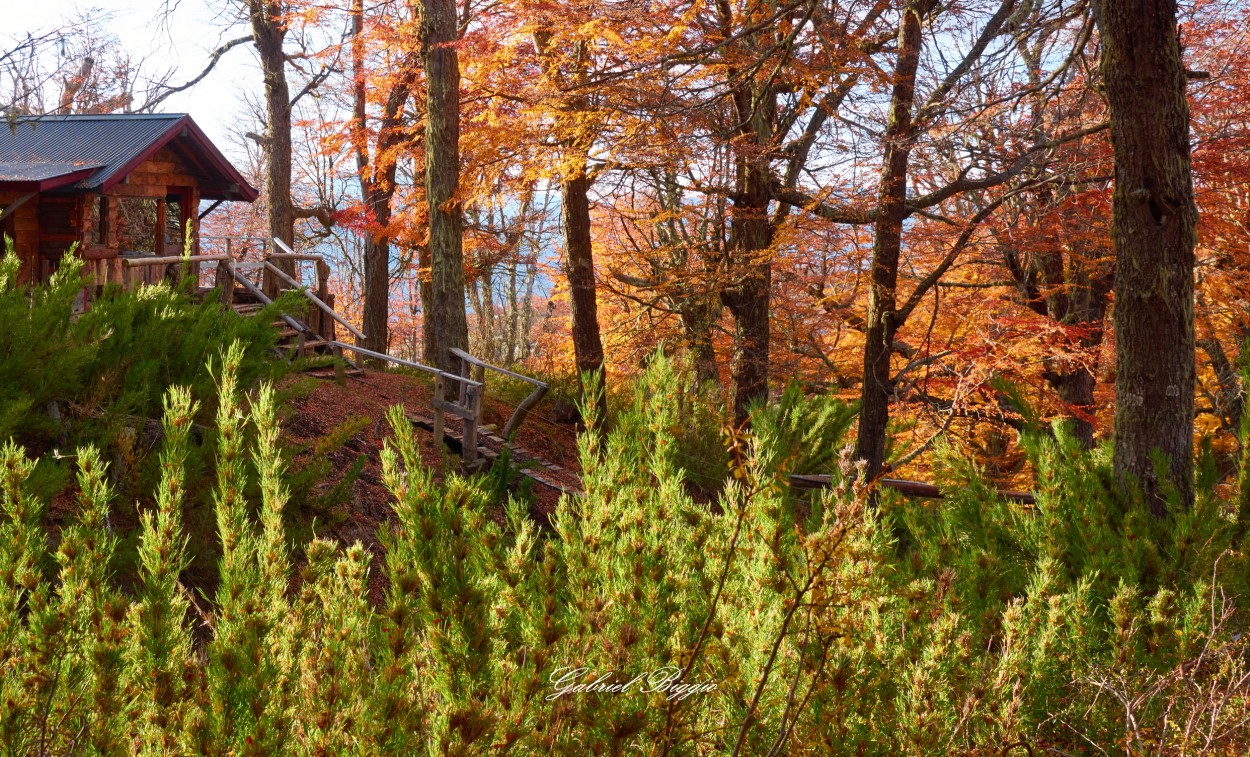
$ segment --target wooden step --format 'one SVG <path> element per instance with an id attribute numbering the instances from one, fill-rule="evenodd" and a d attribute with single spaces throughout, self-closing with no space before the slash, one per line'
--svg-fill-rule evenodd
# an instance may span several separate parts
<path id="1" fill-rule="evenodd" d="M 241 315 L 251 315 L 261 310 L 264 306 L 258 303 L 248 303 L 244 304 L 236 304 L 231 307 L 237 313 Z"/>
<path id="2" fill-rule="evenodd" d="M 335 371 L 331 369 L 318 368 L 314 370 L 304 371 L 305 375 L 323 379 L 334 379 L 336 376 Z M 357 377 L 365 375 L 365 370 L 354 368 L 347 368 L 344 372 L 345 377 Z"/>

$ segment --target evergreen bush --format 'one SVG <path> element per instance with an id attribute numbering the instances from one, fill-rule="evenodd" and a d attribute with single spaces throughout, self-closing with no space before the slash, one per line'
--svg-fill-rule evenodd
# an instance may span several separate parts
<path id="1" fill-rule="evenodd" d="M 732 476 L 713 504 L 688 496 L 673 432 L 681 411 L 683 379 L 668 361 L 657 358 L 611 430 L 581 436 L 585 496 L 563 498 L 546 533 L 513 501 L 497 525 L 488 481 L 451 476 L 437 486 L 400 409 L 394 409 L 382 466 L 396 516 L 384 534 L 387 594 L 377 607 L 367 601 L 368 554 L 320 540 L 293 554 L 283 525 L 289 497 L 271 388 L 244 393 L 238 345 L 217 366 L 215 507 L 221 581 L 211 597 L 194 597 L 180 582 L 188 557 L 181 511 L 188 494 L 184 469 L 196 407 L 186 387 L 167 393 L 157 495 L 142 517 L 140 585 L 132 596 L 111 584 L 110 486 L 100 458 L 88 447 L 77 452 L 79 517 L 52 551 L 38 521 L 42 504 L 25 486 L 34 464 L 15 443 L 0 448 L 0 741 L 11 754 L 317 754 L 988 754 L 1024 753 L 1243 754 L 1250 745 L 1250 671 L 1246 666 L 1244 556 L 1235 543 L 1235 509 L 1208 492 L 1194 511 L 1159 524 L 1111 487 L 1106 449 L 1089 454 L 1062 432 L 1029 441 L 1039 479 L 1036 508 L 1002 502 L 972 468 L 947 452 L 943 475 L 958 493 L 938 505 L 885 496 L 875 509 L 855 483 L 848 452 L 831 458 L 811 448 L 842 449 L 850 410 L 797 395 L 755 413 L 751 434 L 732 433 L 727 455 Z M 814 465 L 834 474 L 838 484 L 810 502 L 789 491 L 788 473 Z"/>
<path id="2" fill-rule="evenodd" d="M 5 253 L 0 262 L 0 320 L 6 326 L 0 333 L 0 441 L 14 438 L 39 450 L 88 442 L 111 447 L 124 427 L 140 419 L 160 417 L 162 399 L 168 386 L 189 386 L 198 397 L 215 401 L 212 379 L 203 369 L 205 358 L 238 341 L 243 353 L 237 369 L 249 387 L 263 378 L 274 379 L 284 370 L 281 363 L 271 358 L 277 335 L 273 326 L 274 308 L 254 318 L 240 318 L 211 298 L 198 302 L 182 290 L 163 283 L 128 291 L 109 285 L 84 313 L 76 314 L 73 307 L 83 287 L 83 263 L 71 249 L 47 283 L 24 287 L 16 282 L 21 263 L 7 237 Z"/>

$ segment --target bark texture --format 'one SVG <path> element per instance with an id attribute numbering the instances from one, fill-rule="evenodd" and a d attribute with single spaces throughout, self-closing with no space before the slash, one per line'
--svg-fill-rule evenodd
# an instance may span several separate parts
<path id="1" fill-rule="evenodd" d="M 879 212 L 875 221 L 867 325 L 865 336 L 863 376 L 856 456 L 866 462 L 864 474 L 870 481 L 882 472 L 885 463 L 887 426 L 893 389 L 891 359 L 897 325 L 895 317 L 898 269 L 904 220 L 907 215 L 906 201 L 908 166 L 912 140 L 916 74 L 923 42 L 922 19 L 932 4 L 931 0 L 909 0 L 905 6 L 899 30 L 897 59 L 888 124 L 883 136 L 884 150 L 878 197 Z"/>
<path id="2" fill-rule="evenodd" d="M 1155 516 L 1167 515 L 1164 483 L 1156 473 L 1155 456 L 1164 456 L 1163 473 L 1179 491 L 1182 507 L 1193 504 L 1193 432 L 1195 380 L 1194 271 L 1197 212 L 1193 194 L 1185 70 L 1181 56 L 1174 0 L 1099 0 L 1097 21 L 1102 40 L 1101 69 L 1109 102 L 1116 169 L 1112 235 L 1117 257 L 1114 320 L 1117 347 L 1116 408 L 1114 423 L 1114 468 L 1122 483 L 1140 486 Z"/>
<path id="3" fill-rule="evenodd" d="M 721 302 L 732 315 L 734 332 L 731 374 L 733 386 L 733 412 L 735 423 L 746 422 L 751 403 L 768 397 L 771 340 L 770 325 L 772 276 L 771 249 L 775 228 L 769 213 L 771 176 L 766 158 L 772 144 L 777 106 L 777 91 L 771 82 L 759 82 L 730 70 L 729 75 L 743 80 L 732 91 L 733 112 L 737 120 L 734 150 L 735 184 L 732 203 L 727 284 L 721 291 Z M 727 19 L 722 28 L 732 28 Z"/>
<path id="4" fill-rule="evenodd" d="M 265 85 L 265 99 L 268 125 L 265 143 L 266 159 L 265 188 L 269 236 L 281 240 L 293 249 L 295 212 L 291 191 L 292 158 L 290 93 L 286 76 L 284 47 L 287 21 L 282 3 L 277 1 L 249 0 L 248 8 L 254 43 L 259 57 Z M 291 275 L 295 274 L 294 260 L 274 260 L 276 266 Z M 267 285 L 271 291 L 278 288 L 274 282 Z"/>
<path id="5" fill-rule="evenodd" d="M 424 361 L 429 364 L 453 371 L 455 362 L 449 352 L 451 348 L 467 349 L 468 339 L 462 242 L 463 228 L 462 206 L 456 196 L 460 171 L 459 148 L 459 65 L 455 44 L 457 40 L 457 16 L 455 0 L 421 0 L 423 42 L 422 49 L 427 79 L 426 190 L 429 209 L 429 281 L 423 282 L 422 297 L 424 305 Z"/>
<path id="6" fill-rule="evenodd" d="M 600 418 L 606 417 L 606 398 L 603 391 L 604 357 L 599 325 L 588 194 L 591 181 L 582 164 L 574 175 L 561 181 L 562 220 L 566 244 L 567 272 L 571 296 L 572 332 L 578 375 L 596 377 L 600 390 L 595 399 Z"/>

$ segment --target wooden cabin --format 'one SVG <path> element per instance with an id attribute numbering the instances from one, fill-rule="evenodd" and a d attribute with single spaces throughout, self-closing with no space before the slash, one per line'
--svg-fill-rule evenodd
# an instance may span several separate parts
<path id="1" fill-rule="evenodd" d="M 123 267 L 122 260 L 182 254 L 188 227 L 192 235 L 193 255 L 198 253 L 199 221 L 223 201 L 254 201 L 259 195 L 186 114 L 127 114 L 123 115 L 59 115 L 18 118 L 10 124 L 0 123 L 0 234 L 11 237 L 22 263 L 22 282 L 44 281 L 57 267 L 63 255 L 76 242 L 96 285 L 133 282 L 133 276 L 160 275 L 154 267 Z M 202 201 L 213 203 L 201 211 Z"/>

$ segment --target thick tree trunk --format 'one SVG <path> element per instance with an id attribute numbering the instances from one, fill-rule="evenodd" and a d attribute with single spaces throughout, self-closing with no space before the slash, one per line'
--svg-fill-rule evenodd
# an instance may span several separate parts
<path id="1" fill-rule="evenodd" d="M 768 393 L 770 350 L 771 266 L 768 261 L 741 266 L 738 284 L 722 293 L 722 301 L 733 317 L 734 331 L 734 352 L 731 373 L 734 392 L 733 411 L 735 422 L 740 424 L 748 419 L 750 406 L 757 400 L 766 400 Z M 743 236 L 740 249 L 745 256 L 766 250 L 771 242 L 771 226 L 768 222 L 766 207 L 758 210 L 763 220 L 739 221 L 740 216 L 735 217 L 735 227 Z M 744 205 L 743 216 L 755 208 Z"/>
<path id="2" fill-rule="evenodd" d="M 883 137 L 884 147 L 883 163 L 879 188 L 878 217 L 875 223 L 867 324 L 864 349 L 863 376 L 856 456 L 865 461 L 864 477 L 871 479 L 879 475 L 885 466 L 887 424 L 893 390 L 891 363 L 895 333 L 898 325 L 895 321 L 897 276 L 901 247 L 903 223 L 907 215 L 906 198 L 909 159 L 913 134 L 912 111 L 914 103 L 916 73 L 923 43 L 921 19 L 931 0 L 912 0 L 905 5 L 899 32 L 896 68 L 888 124 Z"/>
<path id="3" fill-rule="evenodd" d="M 1164 483 L 1156 476 L 1154 457 L 1160 453 L 1166 458 L 1164 474 L 1179 491 L 1182 507 L 1193 502 L 1193 431 L 1195 382 L 1194 283 L 1193 277 L 1197 214 L 1193 193 L 1185 70 L 1181 56 L 1174 0 L 1100 0 L 1097 7 L 1102 46 L 1101 69 L 1109 102 L 1116 169 L 1112 235 L 1117 257 L 1114 319 L 1117 349 L 1116 406 L 1114 425 L 1114 468 L 1122 483 L 1140 486 L 1155 516 L 1167 515 Z"/>
<path id="4" fill-rule="evenodd" d="M 686 335 L 687 344 L 692 356 L 697 380 L 701 386 L 709 382 L 719 383 L 719 371 L 712 336 L 712 328 L 716 319 L 718 307 L 716 303 L 703 301 L 699 302 L 691 298 L 677 303 Z"/>
<path id="5" fill-rule="evenodd" d="M 734 94 L 735 111 L 741 119 L 740 135 L 746 141 L 736 157 L 736 187 L 732 199 L 730 284 L 721 292 L 721 300 L 732 316 L 734 325 L 734 351 L 731 372 L 733 387 L 733 414 L 735 422 L 740 424 L 748 420 L 750 407 L 754 402 L 766 400 L 768 395 L 771 339 L 770 329 L 772 266 L 768 251 L 773 242 L 774 228 L 769 212 L 769 175 L 750 145 L 763 148 L 771 143 L 776 94 L 769 86 L 757 92 L 743 85 Z"/>
<path id="6" fill-rule="evenodd" d="M 583 167 L 572 176 L 561 181 L 562 219 L 566 245 L 567 275 L 570 289 L 572 316 L 572 334 L 577 368 L 580 377 L 595 376 L 601 390 L 595 400 L 601 419 L 606 415 L 606 399 L 603 391 L 604 357 L 597 311 L 597 303 L 588 195 L 591 182 Z M 587 389 L 583 382 L 583 393 Z"/>
<path id="7" fill-rule="evenodd" d="M 285 70 L 284 44 L 287 21 L 281 3 L 250 0 L 249 10 L 254 42 L 261 65 L 265 86 L 265 99 L 268 123 L 266 138 L 266 164 L 265 187 L 269 236 L 281 240 L 294 249 L 294 206 L 291 193 L 292 153 L 290 96 Z M 280 259 L 273 262 L 292 277 L 295 273 L 295 261 Z M 267 287 L 271 293 L 279 287 L 267 279 Z"/>
<path id="8" fill-rule="evenodd" d="M 422 288 L 424 311 L 424 358 L 427 363 L 448 370 L 456 368 L 449 351 L 453 348 L 466 349 L 468 342 L 462 239 L 462 208 L 455 196 L 459 180 L 459 71 L 457 51 L 457 16 L 455 0 L 423 0 L 421 10 L 423 33 L 423 55 L 427 79 L 426 190 L 429 213 L 429 247 L 430 279 Z"/>

